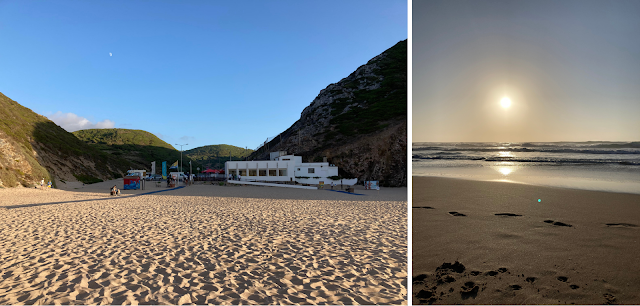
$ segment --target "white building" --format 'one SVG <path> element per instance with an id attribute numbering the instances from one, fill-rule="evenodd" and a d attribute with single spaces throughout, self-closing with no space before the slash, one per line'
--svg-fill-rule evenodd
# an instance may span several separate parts
<path id="1" fill-rule="evenodd" d="M 332 181 L 336 184 L 340 184 L 341 180 L 334 180 L 327 178 L 333 176 L 338 176 L 338 167 L 325 162 L 303 163 L 301 156 L 288 155 L 283 151 L 280 152 L 272 152 L 270 155 L 271 160 L 249 161 L 227 161 L 225 165 L 225 172 L 226 176 L 232 175 L 239 176 L 242 181 L 279 182 L 297 182 L 301 184 L 318 184 L 321 182 L 328 186 Z M 342 179 L 343 185 L 353 185 L 357 183 L 357 178 L 355 179 Z"/>

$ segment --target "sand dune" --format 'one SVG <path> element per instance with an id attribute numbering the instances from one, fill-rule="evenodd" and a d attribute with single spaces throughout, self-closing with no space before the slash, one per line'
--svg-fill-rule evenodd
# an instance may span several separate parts
<path id="1" fill-rule="evenodd" d="M 499 182 L 487 182 L 425 177 L 413 177 L 412 237 L 412 274 L 413 278 L 412 299 L 414 304 L 606 304 L 614 303 L 629 304 L 640 304 L 640 264 L 638 260 L 640 235 L 640 195 L 589 191 L 545 187 Z"/>
<path id="2" fill-rule="evenodd" d="M 23 189 L 0 190 L 0 262 L 0 304 L 374 304 L 406 304 L 407 293 L 406 284 L 407 270 L 406 201 L 291 200 L 204 196 L 208 189 L 211 193 L 224 187 L 192 186 L 164 193 L 136 196 L 109 197 L 102 193 Z M 251 187 L 225 187 L 244 195 L 248 193 L 272 192 L 271 188 Z M 46 204 L 37 206 L 16 207 L 25 204 Z"/>

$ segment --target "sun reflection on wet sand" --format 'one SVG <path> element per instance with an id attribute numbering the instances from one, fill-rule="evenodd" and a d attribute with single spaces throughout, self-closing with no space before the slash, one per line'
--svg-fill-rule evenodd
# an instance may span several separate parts
<path id="1" fill-rule="evenodd" d="M 513 170 L 509 168 L 500 168 L 497 170 L 505 176 L 509 175 Z"/>
<path id="2" fill-rule="evenodd" d="M 492 168 L 499 173 L 500 173 L 499 178 L 498 178 L 493 181 L 499 181 L 514 182 L 510 179 L 513 179 L 513 173 L 517 170 L 517 166 L 514 165 L 514 163 L 508 162 L 502 162 L 490 168 Z M 511 154 L 510 152 L 501 152 L 499 153 L 504 153 Z"/>

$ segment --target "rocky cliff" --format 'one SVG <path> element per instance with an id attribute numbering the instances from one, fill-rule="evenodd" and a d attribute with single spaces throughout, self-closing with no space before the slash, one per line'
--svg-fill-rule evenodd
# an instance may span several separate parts
<path id="1" fill-rule="evenodd" d="M 360 180 L 379 180 L 382 186 L 406 186 L 407 182 L 407 40 L 399 43 L 372 59 L 345 78 L 321 90 L 319 94 L 302 112 L 300 119 L 289 128 L 254 152 L 248 159 L 267 159 L 271 151 L 283 151 L 303 156 L 303 162 L 322 161 L 323 157 L 327 157 L 329 162 L 338 166 L 343 177 L 356 177 Z"/>

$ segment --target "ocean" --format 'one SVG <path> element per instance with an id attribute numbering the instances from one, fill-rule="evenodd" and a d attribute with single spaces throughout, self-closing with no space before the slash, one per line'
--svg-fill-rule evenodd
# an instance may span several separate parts
<path id="1" fill-rule="evenodd" d="M 473 143 L 469 142 L 459 143 L 421 143 L 417 142 L 412 144 L 412 163 L 414 176 L 436 176 L 493 181 L 502 181 L 538 185 L 614 192 L 635 193 L 640 194 L 640 142 L 537 142 L 515 143 Z"/>

